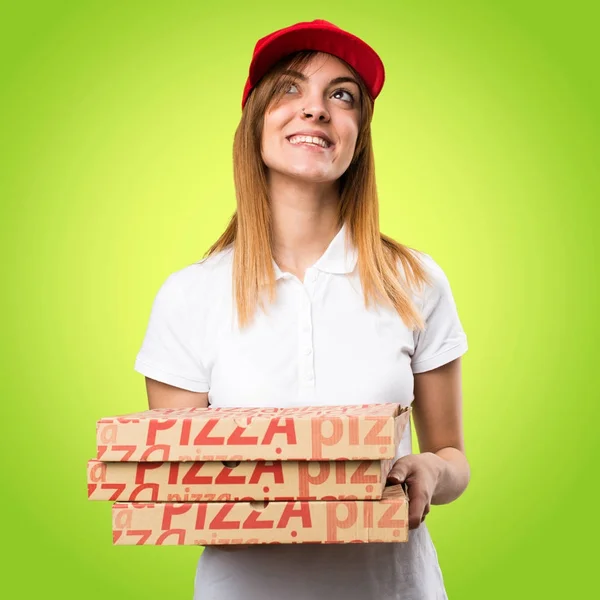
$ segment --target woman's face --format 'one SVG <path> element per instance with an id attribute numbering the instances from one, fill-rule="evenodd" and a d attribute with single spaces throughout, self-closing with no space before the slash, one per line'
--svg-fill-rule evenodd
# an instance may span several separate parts
<path id="1" fill-rule="evenodd" d="M 283 98 L 265 114 L 261 150 L 262 158 L 268 169 L 270 177 L 278 175 L 314 182 L 334 182 L 346 171 L 352 159 L 358 135 L 360 107 L 360 89 L 351 72 L 343 62 L 331 55 L 320 53 L 314 56 L 301 72 L 288 72 L 290 84 Z M 320 139 L 306 139 L 306 135 Z"/>

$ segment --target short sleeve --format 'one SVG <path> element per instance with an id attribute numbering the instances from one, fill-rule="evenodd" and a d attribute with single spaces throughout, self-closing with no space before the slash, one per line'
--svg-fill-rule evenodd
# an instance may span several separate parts
<path id="1" fill-rule="evenodd" d="M 179 273 L 173 273 L 168 277 L 159 290 L 154 300 L 145 336 L 140 350 L 136 358 L 134 370 L 152 379 L 184 389 L 196 392 L 209 392 L 209 377 L 195 350 L 192 342 L 193 336 L 197 334 L 197 319 L 191 312 L 178 279 Z"/>
<path id="2" fill-rule="evenodd" d="M 432 280 L 432 284 L 426 287 L 422 297 L 422 316 L 425 322 L 425 330 L 414 331 L 414 351 L 412 356 L 411 365 L 413 373 L 425 372 L 441 366 L 463 355 L 468 348 L 466 335 L 461 324 L 449 282 L 443 270 L 430 256 L 424 254 L 424 261 Z"/>

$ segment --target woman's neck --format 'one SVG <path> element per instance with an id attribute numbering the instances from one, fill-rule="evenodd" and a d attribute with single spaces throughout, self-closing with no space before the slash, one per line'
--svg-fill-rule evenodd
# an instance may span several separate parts
<path id="1" fill-rule="evenodd" d="M 340 229 L 339 216 L 339 198 L 337 185 L 309 183 L 302 181 L 285 179 L 289 181 L 270 182 L 269 197 L 272 219 L 273 251 L 274 260 L 283 271 L 292 272 L 302 280 L 304 271 L 319 259 Z"/>

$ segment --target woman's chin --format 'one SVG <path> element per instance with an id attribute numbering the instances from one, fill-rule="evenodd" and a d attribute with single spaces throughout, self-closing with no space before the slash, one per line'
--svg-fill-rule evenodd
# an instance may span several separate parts
<path id="1" fill-rule="evenodd" d="M 329 172 L 312 168 L 299 168 L 278 173 L 280 176 L 285 177 L 299 181 L 303 181 L 307 183 L 332 183 L 339 177 Z"/>

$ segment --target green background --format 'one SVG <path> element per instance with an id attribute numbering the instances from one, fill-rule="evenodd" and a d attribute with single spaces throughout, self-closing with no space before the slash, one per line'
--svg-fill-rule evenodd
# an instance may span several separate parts
<path id="1" fill-rule="evenodd" d="M 110 502 L 90 502 L 86 495 L 86 461 L 95 454 L 95 420 L 147 408 L 143 377 L 132 370 L 156 292 L 168 274 L 198 260 L 224 228 L 235 206 L 231 159 L 232 142 L 251 53 L 258 37 L 295 22 L 322 17 L 364 38 L 382 55 L 388 79 L 375 108 L 373 127 L 383 232 L 434 256 L 449 277 L 471 348 L 464 358 L 464 425 L 472 478 L 466 493 L 451 505 L 433 507 L 428 520 L 451 599 L 589 598 L 596 584 L 598 407 L 597 333 L 598 279 L 597 267 L 599 106 L 597 21 L 592 2 L 440 2 L 326 1 L 316 8 L 283 8 L 271 3 L 178 1 L 14 2 L 0 8 L 1 155 L 2 349 L 4 550 L 9 552 L 0 592 L 10 598 L 191 599 L 198 547 L 112 547 Z"/>

